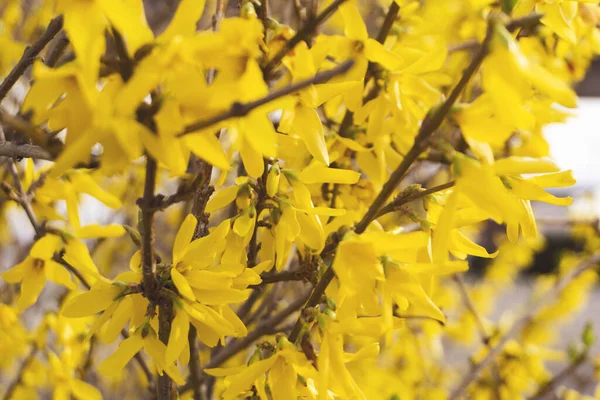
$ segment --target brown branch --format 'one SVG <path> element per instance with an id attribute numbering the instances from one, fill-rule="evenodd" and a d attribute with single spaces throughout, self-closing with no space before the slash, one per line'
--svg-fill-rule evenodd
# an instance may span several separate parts
<path id="1" fill-rule="evenodd" d="M 588 359 L 587 355 L 582 355 L 575 360 L 562 370 L 556 374 L 553 378 L 540 388 L 536 394 L 529 399 L 532 400 L 539 400 L 543 399 L 548 395 L 552 393 L 558 385 L 575 373 L 578 368 L 585 363 Z"/>
<path id="2" fill-rule="evenodd" d="M 62 31 L 56 36 L 54 46 L 48 50 L 48 52 L 44 60 L 44 62 L 47 66 L 52 68 L 56 66 L 60 58 L 64 53 L 70 42 L 67 36 L 65 31 Z"/>
<path id="3" fill-rule="evenodd" d="M 479 363 L 474 365 L 450 394 L 449 400 L 455 400 L 461 397 L 470 384 L 475 381 L 486 366 L 495 359 L 506 343 L 518 334 L 532 322 L 539 311 L 552 302 L 565 288 L 571 282 L 585 272 L 596 266 L 600 261 L 600 252 L 597 252 L 568 272 L 559 278 L 555 285 L 541 296 L 533 306 L 528 307 L 527 312 L 516 321 L 505 335 L 491 348 L 483 359 Z"/>
<path id="4" fill-rule="evenodd" d="M 521 28 L 531 27 L 536 25 L 540 23 L 543 14 L 537 13 L 532 13 L 522 17 L 513 19 L 508 23 L 505 26 L 509 32 L 513 32 Z M 479 43 L 477 39 L 473 38 L 460 43 L 448 46 L 448 52 L 451 53 L 466 50 L 473 50 L 479 47 Z"/>
<path id="5" fill-rule="evenodd" d="M 488 332 L 479 313 L 476 308 L 468 291 L 465 283 L 462 277 L 462 274 L 456 274 L 452 277 L 457 284 L 463 303 L 474 319 L 482 342 L 488 349 L 491 348 L 491 336 Z M 496 360 L 493 365 L 492 370 L 492 376 L 494 380 L 493 387 L 497 400 L 502 398 L 500 389 L 501 387 L 502 379 L 499 366 Z"/>
<path id="6" fill-rule="evenodd" d="M 63 266 L 70 272 L 77 277 L 77 278 L 87 290 L 91 289 L 91 285 L 79 270 L 65 260 L 61 257 L 57 255 L 54 259 L 54 260 Z"/>
<path id="7" fill-rule="evenodd" d="M 172 300 L 164 296 L 161 296 L 161 301 L 159 304 L 159 312 L 158 316 L 159 324 L 159 340 L 166 345 L 168 344 L 174 312 Z M 176 391 L 176 386 L 167 373 L 163 373 L 163 375 L 158 377 L 157 392 L 157 400 L 169 400 L 177 398 Z"/>
<path id="8" fill-rule="evenodd" d="M 190 372 L 189 377 L 189 383 L 193 391 L 193 400 L 201 400 L 204 398 L 201 387 L 202 380 L 201 379 L 201 371 L 199 359 L 197 336 L 197 330 L 192 324 L 189 329 L 188 340 L 190 351 L 190 355 L 189 368 Z"/>
<path id="9" fill-rule="evenodd" d="M 151 156 L 147 155 L 147 159 L 143 197 L 140 204 L 142 221 L 141 222 L 142 232 L 140 232 L 142 237 L 142 267 L 145 296 L 150 302 L 156 301 L 157 289 L 155 257 L 154 252 L 154 212 L 151 206 L 154 199 L 154 191 L 156 184 L 157 165 L 155 160 Z"/>
<path id="10" fill-rule="evenodd" d="M 8 157 L 13 158 L 29 158 L 45 160 L 53 160 L 54 158 L 50 153 L 41 147 L 35 145 L 25 144 L 17 144 L 10 142 L 0 141 L 0 156 Z"/>
<path id="11" fill-rule="evenodd" d="M 464 281 L 461 275 L 457 274 L 452 277 L 457 284 L 462 299 L 465 306 L 475 319 L 476 325 L 482 341 L 484 345 L 489 346 L 491 338 L 487 331 L 487 330 L 468 292 Z"/>
<path id="12" fill-rule="evenodd" d="M 266 187 L 269 170 L 269 165 L 266 159 L 263 159 L 263 174 L 257 181 L 258 184 L 255 190 L 256 194 L 256 219 L 258 220 L 259 217 L 264 208 L 264 202 L 268 195 Z M 253 267 L 257 265 L 258 247 L 258 230 L 259 224 L 255 223 L 252 236 L 250 240 L 247 255 L 248 263 L 248 267 Z"/>
<path id="13" fill-rule="evenodd" d="M 322 83 L 327 81 L 333 77 L 344 73 L 350 69 L 354 63 L 351 59 L 334 68 L 320 73 L 311 78 L 307 79 L 301 81 L 274 91 L 264 97 L 257 100 L 246 103 L 233 103 L 230 109 L 211 118 L 193 123 L 185 127 L 183 131 L 177 135 L 178 137 L 207 128 L 213 125 L 231 118 L 236 118 L 244 117 L 254 109 L 266 104 L 277 99 L 288 95 L 312 85 Z"/>
<path id="14" fill-rule="evenodd" d="M 15 199 L 17 202 L 25 212 L 38 238 L 44 235 L 44 229 L 38 222 L 28 197 L 23 187 L 19 177 L 17 167 L 14 159 L 10 159 L 8 165 L 10 172 L 12 176 L 17 193 Z M 4 131 L 0 128 L 0 142 L 5 142 L 5 136 Z"/>
<path id="15" fill-rule="evenodd" d="M 45 32 L 31 46 L 27 46 L 21 58 L 5 78 L 0 85 L 0 102 L 4 99 L 11 89 L 44 48 L 62 28 L 63 24 L 63 18 L 61 14 L 51 20 Z"/>
<path id="16" fill-rule="evenodd" d="M 157 194 L 154 198 L 151 204 L 146 207 L 150 210 L 157 211 L 161 211 L 175 204 L 189 200 L 195 197 L 197 191 L 202 185 L 205 179 L 203 175 L 199 173 L 192 181 L 182 182 L 174 193 L 169 195 Z"/>
<path id="17" fill-rule="evenodd" d="M 223 19 L 224 13 L 224 4 L 223 0 L 217 0 L 216 2 L 215 13 L 212 18 L 212 30 L 214 31 L 218 31 L 220 25 L 220 21 Z"/>
<path id="18" fill-rule="evenodd" d="M 279 272 L 280 273 L 270 275 L 268 274 L 261 276 L 262 280 L 261 284 L 256 286 L 276 283 L 280 282 L 293 281 L 302 281 L 307 279 L 307 275 L 305 269 L 301 267 L 297 269 Z"/>
<path id="19" fill-rule="evenodd" d="M 421 191 L 416 191 L 412 193 L 405 196 L 399 196 L 381 209 L 375 218 L 376 219 L 384 215 L 398 210 L 402 206 L 410 202 L 427 196 L 437 192 L 445 190 L 454 186 L 455 182 L 451 180 L 450 182 L 443 184 Z"/>
<path id="20" fill-rule="evenodd" d="M 268 62 L 263 69 L 265 80 L 268 80 L 271 76 L 276 67 L 280 64 L 281 60 L 299 43 L 308 39 L 317 28 L 321 24 L 329 18 L 346 0 L 334 0 L 332 3 L 313 19 L 309 20 L 290 40 L 286 42 L 284 46 Z"/>
<path id="21" fill-rule="evenodd" d="M 18 115 L 13 116 L 3 110 L 0 109 L 0 122 L 13 130 L 23 134 L 35 144 L 41 146 L 47 147 L 49 143 L 49 135 L 44 130 L 37 126 L 30 123 L 29 121 Z M 56 156 L 63 146 L 61 142 L 55 139 L 52 143 L 53 148 L 49 152 L 52 156 Z"/>
<path id="22" fill-rule="evenodd" d="M 38 351 L 37 345 L 33 344 L 30 351 L 22 363 L 18 370 L 16 375 L 16 379 L 7 386 L 7 389 L 4 395 L 3 400 L 10 400 L 13 396 L 14 392 L 17 388 L 23 381 L 23 377 L 25 372 L 27 368 L 33 361 Z"/>

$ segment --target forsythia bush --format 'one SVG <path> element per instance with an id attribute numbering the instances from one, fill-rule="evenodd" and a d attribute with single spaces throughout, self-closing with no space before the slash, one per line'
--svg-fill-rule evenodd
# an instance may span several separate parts
<path id="1" fill-rule="evenodd" d="M 583 245 L 583 252 L 565 252 L 554 272 L 537 278 L 527 305 L 504 311 L 496 324 L 489 319 L 498 300 L 543 246 L 532 210 L 532 200 L 566 207 L 572 199 L 555 197 L 545 189 L 573 186 L 575 178 L 552 163 L 542 129 L 546 124 L 563 121 L 578 102 L 571 83 L 580 80 L 600 47 L 597 1 L 527 0 L 402 0 L 365 3 L 356 0 L 310 1 L 241 0 L 227 9 L 222 1 L 181 0 L 170 21 L 151 29 L 141 0 L 45 0 L 37 2 L 2 0 L 1 82 L 1 249 L 4 260 L 16 260 L 2 272 L 0 316 L 0 393 L 7 399 L 193 398 L 314 399 L 453 399 L 584 398 L 568 386 L 568 375 L 583 364 L 594 365 L 593 331 L 588 326 L 567 352 L 554 347 L 559 324 L 580 308 L 597 279 L 600 243 L 593 225 L 576 225 L 572 233 Z M 487 219 L 506 226 L 494 239 L 496 250 L 476 244 Z M 476 285 L 462 278 L 472 257 L 491 258 Z M 275 20 L 277 6 L 292 17 L 286 23 Z M 566 369 L 549 369 L 554 360 Z"/>

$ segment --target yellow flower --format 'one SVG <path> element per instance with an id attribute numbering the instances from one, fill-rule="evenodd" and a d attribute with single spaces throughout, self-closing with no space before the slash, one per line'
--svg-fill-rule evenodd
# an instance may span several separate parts
<path id="1" fill-rule="evenodd" d="M 75 285 L 71 278 L 70 274 L 64 267 L 53 260 L 54 255 L 62 246 L 62 242 L 60 237 L 53 235 L 46 235 L 34 243 L 29 254 L 25 260 L 2 274 L 2 278 L 7 282 L 12 283 L 16 283 L 21 282 L 21 289 L 19 298 L 16 303 L 21 311 L 36 303 L 39 296 L 45 285 L 47 279 L 71 289 L 75 289 Z"/>
<path id="2" fill-rule="evenodd" d="M 60 358 L 52 351 L 48 351 L 47 355 L 50 366 L 49 371 L 49 380 L 53 387 L 54 391 L 54 398 L 68 398 L 72 396 L 78 400 L 101 400 L 102 396 L 98 389 L 88 383 L 74 377 L 75 368 L 67 353 L 63 353 Z"/>
<path id="3" fill-rule="evenodd" d="M 402 57 L 386 48 L 380 43 L 373 39 L 368 37 L 366 26 L 354 2 L 346 2 L 339 7 L 339 11 L 344 19 L 345 37 L 339 36 L 332 36 L 322 38 L 330 49 L 330 54 L 339 60 L 352 58 L 356 61 L 350 71 L 336 81 L 340 80 L 357 82 L 345 95 L 345 105 L 352 111 L 356 111 L 362 104 L 365 75 L 369 61 L 381 64 L 385 69 L 393 70 L 399 67 L 403 62 Z"/>
<path id="4" fill-rule="evenodd" d="M 363 399 L 367 398 L 353 378 L 345 364 L 349 362 L 359 361 L 367 357 L 375 357 L 379 351 L 379 345 L 377 344 L 366 346 L 355 354 L 349 354 L 344 352 L 344 341 L 342 331 L 333 332 L 331 329 L 327 329 L 322 336 L 319 355 L 317 360 L 318 372 L 317 386 L 318 394 L 318 399 L 327 399 L 331 398 L 331 394 L 336 397 L 342 398 Z"/>
<path id="5" fill-rule="evenodd" d="M 208 374 L 219 377 L 225 376 L 225 391 L 220 395 L 224 399 L 235 399 L 244 394 L 249 393 L 250 389 L 254 386 L 259 394 L 266 397 L 266 383 L 268 383 L 273 400 L 285 400 L 296 397 L 302 384 L 298 378 L 311 379 L 316 379 L 316 371 L 314 367 L 301 351 L 297 350 L 283 337 L 278 344 L 278 351 L 268 358 L 251 361 L 250 365 L 230 368 L 215 368 L 204 370 Z M 264 378 L 268 372 L 268 378 Z"/>
<path id="6" fill-rule="evenodd" d="M 314 85 L 298 93 L 295 107 L 284 108 L 278 129 L 282 133 L 291 133 L 299 137 L 304 142 L 312 156 L 318 161 L 329 166 L 329 156 L 323 128 L 319 115 L 316 110 L 319 106 L 355 86 L 357 82 L 342 82 Z M 294 48 L 293 57 L 284 57 L 284 63 L 291 72 L 295 81 L 311 78 L 315 75 L 322 61 L 318 54 L 319 46 L 308 49 L 306 43 L 302 42 Z"/>
<path id="7" fill-rule="evenodd" d="M 151 358 L 161 376 L 166 372 L 169 377 L 176 383 L 180 385 L 186 383 L 174 363 L 168 363 L 166 360 L 167 347 L 157 337 L 153 329 L 148 325 L 144 325 L 135 333 L 120 343 L 118 349 L 101 363 L 98 368 L 99 372 L 106 376 L 115 376 L 120 374 L 130 360 L 140 351 L 144 349 Z"/>
<path id="8" fill-rule="evenodd" d="M 475 150 L 486 163 L 480 163 L 473 159 L 458 155 L 456 159 L 455 170 L 457 177 L 456 190 L 466 196 L 475 206 L 484 211 L 493 219 L 499 223 L 506 222 L 508 238 L 512 241 L 518 240 L 520 228 L 525 237 L 534 237 L 538 234 L 535 221 L 531 208 L 530 201 L 535 200 L 557 205 L 569 205 L 573 200 L 569 198 L 559 199 L 544 191 L 542 187 L 559 187 L 570 186 L 575 183 L 570 171 L 558 173 L 558 166 L 549 160 L 513 157 L 498 160 L 494 162 L 490 147 L 478 142 Z M 519 174 L 543 174 L 547 174 L 525 179 L 521 178 Z"/>

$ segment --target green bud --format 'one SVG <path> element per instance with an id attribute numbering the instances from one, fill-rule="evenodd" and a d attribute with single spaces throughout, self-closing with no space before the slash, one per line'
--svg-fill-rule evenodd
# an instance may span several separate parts
<path id="1" fill-rule="evenodd" d="M 594 344 L 595 340 L 595 335 L 593 329 L 593 325 L 592 323 L 588 321 L 585 326 L 582 332 L 582 341 L 584 345 L 588 348 L 590 347 Z"/>
<path id="2" fill-rule="evenodd" d="M 139 248 L 141 248 L 141 236 L 139 232 L 134 228 L 130 226 L 126 225 L 122 225 L 135 245 Z"/>
<path id="3" fill-rule="evenodd" d="M 267 194 L 272 197 L 276 195 L 278 191 L 279 187 L 280 178 L 281 172 L 280 168 L 278 164 L 274 164 L 270 169 L 267 176 L 267 180 L 266 184 Z"/>

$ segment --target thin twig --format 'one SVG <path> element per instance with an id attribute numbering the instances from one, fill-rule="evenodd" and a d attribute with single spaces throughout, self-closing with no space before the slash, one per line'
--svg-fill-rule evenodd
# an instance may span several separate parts
<path id="1" fill-rule="evenodd" d="M 461 397 L 470 384 L 475 381 L 483 370 L 498 354 L 503 349 L 505 344 L 519 333 L 533 321 L 538 312 L 553 301 L 565 288 L 568 284 L 585 272 L 596 266 L 600 261 L 600 253 L 599 251 L 582 262 L 574 268 L 559 278 L 555 285 L 541 296 L 536 303 L 527 308 L 527 312 L 516 321 L 505 335 L 492 347 L 481 361 L 473 366 L 469 372 L 459 383 L 449 396 L 449 400 L 455 400 Z"/>
<path id="2" fill-rule="evenodd" d="M 48 52 L 44 60 L 44 62 L 47 66 L 52 68 L 56 66 L 60 58 L 64 53 L 70 42 L 67 36 L 65 31 L 61 31 L 56 37 L 54 46 L 48 50 Z"/>
<path id="3" fill-rule="evenodd" d="M 538 13 L 532 13 L 525 16 L 511 20 L 507 25 L 506 23 L 506 28 L 509 32 L 513 32 L 517 30 L 517 29 L 534 26 L 539 23 L 544 14 Z M 473 38 L 460 43 L 448 46 L 448 52 L 450 53 L 457 52 L 465 50 L 473 50 L 479 47 L 479 43 L 477 39 Z"/>
<path id="4" fill-rule="evenodd" d="M 290 40 L 286 42 L 284 46 L 269 61 L 264 68 L 263 72 L 266 80 L 268 80 L 271 76 L 276 67 L 280 64 L 281 60 L 299 43 L 308 39 L 318 26 L 328 19 L 346 0 L 334 0 L 332 3 L 313 19 L 309 20 Z"/>
<path id="5" fill-rule="evenodd" d="M 18 386 L 23 382 L 23 377 L 25 372 L 27 368 L 33 361 L 38 351 L 37 345 L 33 344 L 31 349 L 19 368 L 16 375 L 16 379 L 7 386 L 7 389 L 4 395 L 3 400 L 10 400 Z"/>
<path id="6" fill-rule="evenodd" d="M 223 18 L 224 14 L 223 9 L 224 11 L 224 4 L 223 0 L 217 0 L 216 2 L 215 13 L 212 18 L 212 30 L 214 31 L 218 31 L 220 24 L 220 22 Z"/>
<path id="7" fill-rule="evenodd" d="M 29 121 L 18 115 L 11 115 L 0 108 L 0 121 L 1 123 L 22 134 L 29 139 L 36 145 L 47 147 L 49 140 L 49 135 L 41 128 L 30 123 Z M 62 143 L 56 139 L 52 144 L 56 148 L 50 149 L 49 153 L 55 156 L 62 150 Z"/>
<path id="8" fill-rule="evenodd" d="M 307 79 L 301 81 L 274 91 L 266 96 L 257 100 L 246 103 L 233 103 L 230 109 L 213 117 L 193 123 L 185 127 L 183 131 L 177 135 L 178 137 L 207 128 L 213 125 L 231 118 L 236 118 L 244 117 L 253 110 L 270 102 L 298 91 L 311 85 L 323 83 L 327 81 L 333 77 L 344 73 L 350 69 L 354 63 L 351 59 L 334 68 L 320 73 L 311 78 Z"/>
<path id="9" fill-rule="evenodd" d="M 585 363 L 588 359 L 587 355 L 582 355 L 575 360 L 562 370 L 556 374 L 553 378 L 540 388 L 536 394 L 529 399 L 532 400 L 539 400 L 543 399 L 554 391 L 556 387 L 566 379 L 573 375 L 578 368 Z"/>
<path id="10" fill-rule="evenodd" d="M 166 345 L 168 344 L 174 312 L 172 300 L 163 296 L 159 305 L 159 312 L 158 316 L 159 332 L 158 331 L 159 340 Z M 168 374 L 164 373 L 158 376 L 157 395 L 158 400 L 169 400 L 176 399 L 176 386 Z"/>
<path id="11" fill-rule="evenodd" d="M 452 277 L 457 284 L 462 299 L 465 306 L 475 320 L 476 325 L 483 345 L 489 349 L 491 346 L 491 336 L 488 332 L 479 313 L 476 308 L 468 291 L 465 283 L 462 274 L 456 274 Z M 502 398 L 501 391 L 501 387 L 502 379 L 499 366 L 496 360 L 492 367 L 492 376 L 495 382 L 493 384 L 493 389 L 495 393 L 496 399 L 500 400 Z"/>
<path id="12" fill-rule="evenodd" d="M 451 180 L 450 182 L 433 187 L 422 191 L 418 191 L 404 197 L 397 199 L 395 199 L 382 208 L 375 218 L 376 219 L 388 213 L 393 212 L 397 210 L 402 206 L 410 202 L 427 196 L 437 192 L 445 190 L 454 186 L 455 182 Z"/>
<path id="13" fill-rule="evenodd" d="M 150 302 L 155 301 L 157 291 L 156 270 L 154 251 L 154 211 L 149 205 L 153 204 L 154 196 L 154 190 L 156 185 L 157 163 L 151 156 L 147 156 L 144 191 L 141 206 L 142 230 L 141 234 L 142 238 L 142 267 L 145 296 Z"/>
<path id="14" fill-rule="evenodd" d="M 38 55 L 62 28 L 63 24 L 63 18 L 61 14 L 51 20 L 46 30 L 36 42 L 26 48 L 21 58 L 5 78 L 0 85 L 0 102 L 3 101 L 10 90 L 33 62 Z"/>
<path id="15" fill-rule="evenodd" d="M 16 144 L 12 142 L 0 141 L 0 156 L 15 158 L 31 158 L 45 160 L 54 160 L 54 157 L 47 151 L 43 148 L 35 145 L 25 144 Z"/>

